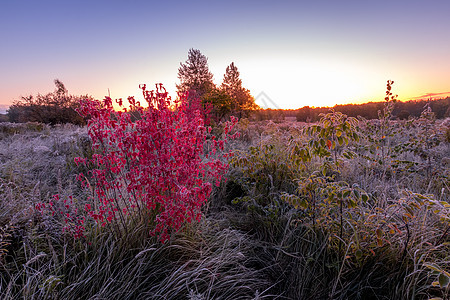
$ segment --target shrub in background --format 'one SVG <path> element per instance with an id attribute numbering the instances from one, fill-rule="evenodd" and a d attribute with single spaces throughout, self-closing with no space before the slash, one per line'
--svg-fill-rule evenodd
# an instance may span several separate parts
<path id="1" fill-rule="evenodd" d="M 7 114 L 9 121 L 17 123 L 32 122 L 46 123 L 51 125 L 67 123 L 72 123 L 78 125 L 84 125 L 85 121 L 76 111 L 81 98 L 87 98 L 87 96 L 77 96 L 69 95 L 67 90 L 62 82 L 55 78 L 56 91 L 43 95 L 38 94 L 35 98 L 32 95 L 24 97 L 9 107 Z"/>

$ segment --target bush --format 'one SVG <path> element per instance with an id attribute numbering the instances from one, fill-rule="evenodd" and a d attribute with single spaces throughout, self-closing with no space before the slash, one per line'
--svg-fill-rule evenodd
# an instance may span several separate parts
<path id="1" fill-rule="evenodd" d="M 39 94 L 35 97 L 31 96 L 24 97 L 10 106 L 7 112 L 7 115 L 10 122 L 20 123 L 31 122 L 39 122 L 54 125 L 56 124 L 71 123 L 78 125 L 84 125 L 85 121 L 76 111 L 79 103 L 79 99 L 83 98 L 91 98 L 87 96 L 75 96 L 69 95 L 67 90 L 61 81 L 56 79 L 55 82 L 56 88 L 55 92 L 44 95 Z"/>
<path id="2" fill-rule="evenodd" d="M 161 241 L 166 241 L 172 233 L 178 231 L 184 224 L 201 218 L 201 207 L 207 200 L 212 190 L 212 181 L 218 184 L 228 165 L 219 158 L 226 158 L 227 154 L 215 156 L 217 149 L 222 150 L 229 131 L 236 121 L 225 126 L 223 138 L 218 140 L 213 136 L 207 141 L 208 132 L 199 111 L 193 111 L 188 107 L 185 95 L 181 97 L 181 102 L 176 104 L 176 108 L 171 110 L 171 99 L 160 84 L 155 91 L 147 91 L 143 84 L 143 94 L 149 106 L 145 108 L 132 97 L 128 98 L 131 110 L 140 116 L 134 121 L 120 99 L 116 101 L 123 111 L 114 110 L 111 98 L 107 97 L 102 102 L 88 99 L 81 101 L 79 112 L 84 117 L 89 117 L 88 131 L 93 143 L 94 153 L 91 158 L 76 158 L 76 163 L 90 168 L 89 174 L 79 174 L 78 178 L 86 188 L 91 191 L 91 195 L 84 207 L 89 216 L 102 226 L 109 225 L 118 237 L 126 236 L 130 222 L 135 225 L 144 221 L 149 223 L 152 228 L 151 233 L 159 236 Z M 72 208 L 73 199 L 69 197 L 60 211 L 66 216 L 67 229 L 77 237 L 84 236 L 85 217 Z M 58 210 L 55 203 L 50 202 L 48 207 L 54 214 Z M 56 202 L 60 200 L 56 194 Z"/>

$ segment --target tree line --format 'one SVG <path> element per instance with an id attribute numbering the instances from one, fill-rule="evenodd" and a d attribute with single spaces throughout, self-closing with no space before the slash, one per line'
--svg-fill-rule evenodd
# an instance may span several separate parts
<path id="1" fill-rule="evenodd" d="M 321 118 L 319 114 L 325 114 L 332 110 L 345 114 L 350 117 L 356 117 L 360 116 L 366 119 L 378 119 L 378 112 L 383 110 L 385 103 L 381 101 L 379 102 L 372 102 L 360 104 L 356 104 L 336 105 L 332 107 L 313 107 L 307 106 L 297 109 L 281 110 L 283 109 L 262 109 L 255 112 L 252 118 L 255 120 L 267 120 L 282 121 L 288 118 L 294 119 L 300 122 L 316 122 Z M 442 119 L 450 116 L 450 97 L 432 100 L 429 99 L 414 100 L 403 102 L 397 101 L 394 105 L 392 113 L 392 119 L 406 119 L 420 116 L 426 105 L 429 105 L 437 118 Z"/>

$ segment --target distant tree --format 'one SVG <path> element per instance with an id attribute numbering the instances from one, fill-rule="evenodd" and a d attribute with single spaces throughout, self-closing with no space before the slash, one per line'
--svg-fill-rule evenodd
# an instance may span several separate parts
<path id="1" fill-rule="evenodd" d="M 450 107 L 450 97 L 448 97 L 436 101 L 432 101 L 430 104 L 431 107 L 433 111 L 436 115 L 436 118 L 441 119 L 446 117 L 446 114 Z"/>
<path id="2" fill-rule="evenodd" d="M 204 95 L 203 103 L 210 107 L 210 113 L 215 121 L 215 122 L 219 122 L 223 120 L 232 113 L 233 101 L 231 97 L 222 89 L 218 88 L 214 88 Z"/>
<path id="3" fill-rule="evenodd" d="M 450 114 L 450 96 L 449 98 L 433 100 L 430 99 L 426 100 L 415 100 L 403 102 L 397 101 L 393 110 L 392 115 L 397 118 L 401 119 L 414 118 L 419 118 L 424 108 L 428 102 L 437 119 L 444 118 Z M 357 104 L 336 105 L 332 108 L 336 111 L 340 112 L 352 117 L 362 116 L 366 119 L 378 119 L 378 111 L 382 111 L 384 106 L 384 102 L 367 102 L 369 103 Z M 296 110 L 297 121 L 306 121 L 308 118 L 314 122 L 320 119 L 319 114 L 328 112 L 329 108 L 324 107 L 312 108 L 306 106 Z"/>
<path id="4" fill-rule="evenodd" d="M 302 107 L 304 108 L 298 109 L 298 111 L 296 117 L 298 122 L 310 122 L 312 119 L 312 111 L 311 107 L 307 106 Z"/>
<path id="5" fill-rule="evenodd" d="M 19 100 L 14 102 L 9 108 L 7 112 L 8 118 L 10 122 L 37 122 L 50 124 L 52 125 L 64 123 L 72 123 L 80 125 L 85 123 L 84 119 L 76 113 L 76 108 L 78 107 L 80 98 L 91 98 L 88 96 L 77 96 L 69 95 L 67 90 L 61 80 L 55 79 L 56 90 L 52 93 L 44 95 L 38 94 L 36 97 L 31 95 L 23 97 Z"/>
<path id="6" fill-rule="evenodd" d="M 397 114 L 398 119 L 403 120 L 407 120 L 410 115 L 408 111 L 406 110 L 401 110 L 398 114 L 398 116 Z"/>
<path id="7" fill-rule="evenodd" d="M 221 87 L 231 98 L 233 100 L 232 105 L 232 111 L 240 117 L 247 114 L 253 110 L 258 109 L 258 107 L 255 103 L 255 100 L 248 89 L 243 88 L 242 81 L 239 76 L 240 74 L 237 68 L 234 64 L 234 61 L 227 67 Z"/>
<path id="8" fill-rule="evenodd" d="M 180 83 L 176 85 L 178 92 L 189 92 L 190 97 L 196 97 L 201 98 L 214 87 L 213 78 L 213 74 L 209 70 L 207 57 L 200 52 L 200 50 L 194 49 L 190 49 L 188 52 L 188 58 L 185 63 L 180 63 L 180 66 L 178 70 L 178 78 L 180 81 Z"/>
<path id="9" fill-rule="evenodd" d="M 234 62 L 232 62 L 228 67 L 227 65 L 226 71 L 224 75 L 222 86 L 221 86 L 224 91 L 234 100 L 232 109 L 236 111 L 239 107 L 239 102 L 240 92 L 243 88 L 242 87 L 242 81 L 239 77 L 240 74 L 237 68 L 234 64 Z"/>

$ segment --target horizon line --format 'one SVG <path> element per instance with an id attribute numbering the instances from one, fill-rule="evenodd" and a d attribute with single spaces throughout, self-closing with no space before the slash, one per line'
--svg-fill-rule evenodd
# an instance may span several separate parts
<path id="1" fill-rule="evenodd" d="M 450 92 L 442 92 L 438 93 L 427 93 L 423 95 L 414 97 L 411 97 L 405 100 L 399 100 L 397 101 L 403 102 L 421 100 L 439 100 L 443 99 L 450 98 Z M 309 106 L 313 108 L 326 107 L 332 107 L 340 105 L 358 105 L 370 103 L 384 102 L 386 100 L 368 100 L 370 101 L 366 101 L 358 103 L 337 103 L 332 106 Z M 0 103 L 0 110 L 7 109 L 14 103 L 8 104 L 4 103 Z M 278 108 L 280 107 L 272 108 L 262 108 L 261 106 L 261 109 L 279 109 L 283 110 L 288 109 L 297 109 L 308 106 L 310 105 L 304 105 L 304 106 L 297 108 Z M 262 94 L 268 98 L 265 94 L 265 93 L 262 92 L 258 94 L 258 95 L 255 99 L 260 97 L 261 95 Z M 437 96 L 441 96 L 443 95 L 448 95 L 445 97 L 435 97 Z M 275 102 L 274 104 L 272 100 L 268 101 L 275 105 Z"/>

